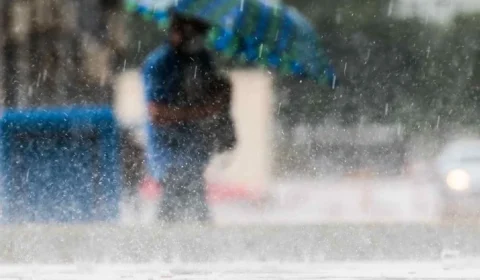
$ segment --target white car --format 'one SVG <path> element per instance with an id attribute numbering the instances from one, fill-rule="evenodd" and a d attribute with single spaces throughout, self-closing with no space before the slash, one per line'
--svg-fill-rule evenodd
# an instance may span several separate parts
<path id="1" fill-rule="evenodd" d="M 480 216 L 480 139 L 470 139 L 466 140 L 459 140 L 446 145 L 435 162 L 435 167 L 436 179 L 440 181 L 441 193 L 443 200 L 444 209 L 443 214 L 446 216 L 468 215 L 469 216 Z"/>

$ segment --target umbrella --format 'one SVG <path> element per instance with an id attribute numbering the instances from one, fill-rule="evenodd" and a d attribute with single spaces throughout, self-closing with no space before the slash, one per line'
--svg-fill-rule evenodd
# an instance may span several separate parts
<path id="1" fill-rule="evenodd" d="M 282 74 L 311 78 L 321 83 L 334 87 L 337 82 L 334 70 L 320 43 L 320 39 L 309 21 L 294 8 L 286 5 L 277 0 L 125 0 L 127 10 L 141 14 L 147 20 L 152 20 L 164 28 L 168 23 L 169 9 L 183 15 L 197 18 L 208 22 L 212 27 L 208 37 L 208 44 L 210 48 L 220 52 L 242 63 L 264 66 L 275 69 Z"/>

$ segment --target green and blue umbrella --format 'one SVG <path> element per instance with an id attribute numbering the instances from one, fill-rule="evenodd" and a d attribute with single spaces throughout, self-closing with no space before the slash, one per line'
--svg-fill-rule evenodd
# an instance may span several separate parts
<path id="1" fill-rule="evenodd" d="M 207 22 L 212 26 L 208 39 L 209 47 L 241 63 L 259 65 L 274 69 L 283 74 L 311 78 L 321 83 L 334 87 L 337 82 L 334 70 L 320 43 L 320 39 L 309 21 L 294 8 L 283 4 L 277 0 L 125 0 L 127 10 L 142 15 L 144 19 L 155 22 L 164 28 L 168 25 L 170 9 L 185 16 L 193 17 Z"/>

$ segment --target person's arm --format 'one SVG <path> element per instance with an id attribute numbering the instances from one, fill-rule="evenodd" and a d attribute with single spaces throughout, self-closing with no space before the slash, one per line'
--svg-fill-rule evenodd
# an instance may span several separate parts
<path id="1" fill-rule="evenodd" d="M 229 104 L 228 95 L 223 96 L 219 95 L 212 99 L 205 105 L 200 105 L 180 108 L 169 105 L 169 96 L 171 93 L 167 92 L 168 89 L 164 87 L 165 80 L 169 78 L 169 71 L 166 66 L 168 65 L 165 56 L 165 49 L 160 49 L 155 52 L 147 59 L 143 68 L 143 74 L 146 97 L 148 108 L 148 112 L 152 121 L 159 125 L 169 125 L 177 123 L 204 119 L 223 112 Z"/>
<path id="2" fill-rule="evenodd" d="M 163 103 L 155 102 L 149 102 L 148 108 L 150 117 L 151 117 L 152 121 L 159 125 L 167 125 L 204 119 L 220 113 L 225 109 L 225 103 L 221 102 L 212 103 L 207 105 L 200 106 L 184 107 L 173 107 Z"/>

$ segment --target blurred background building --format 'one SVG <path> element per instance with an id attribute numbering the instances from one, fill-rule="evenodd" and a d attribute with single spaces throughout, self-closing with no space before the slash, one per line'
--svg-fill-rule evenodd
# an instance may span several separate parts
<path id="1" fill-rule="evenodd" d="M 121 71 L 127 46 L 127 34 L 125 18 L 121 11 L 120 1 L 104 0 L 61 1 L 53 0 L 37 0 L 15 1 L 1 0 L 0 5 L 0 44 L 2 51 L 0 58 L 0 72 L 2 99 L 4 105 L 10 107 L 95 103 L 110 103 L 112 96 L 112 81 L 116 72 Z"/>

